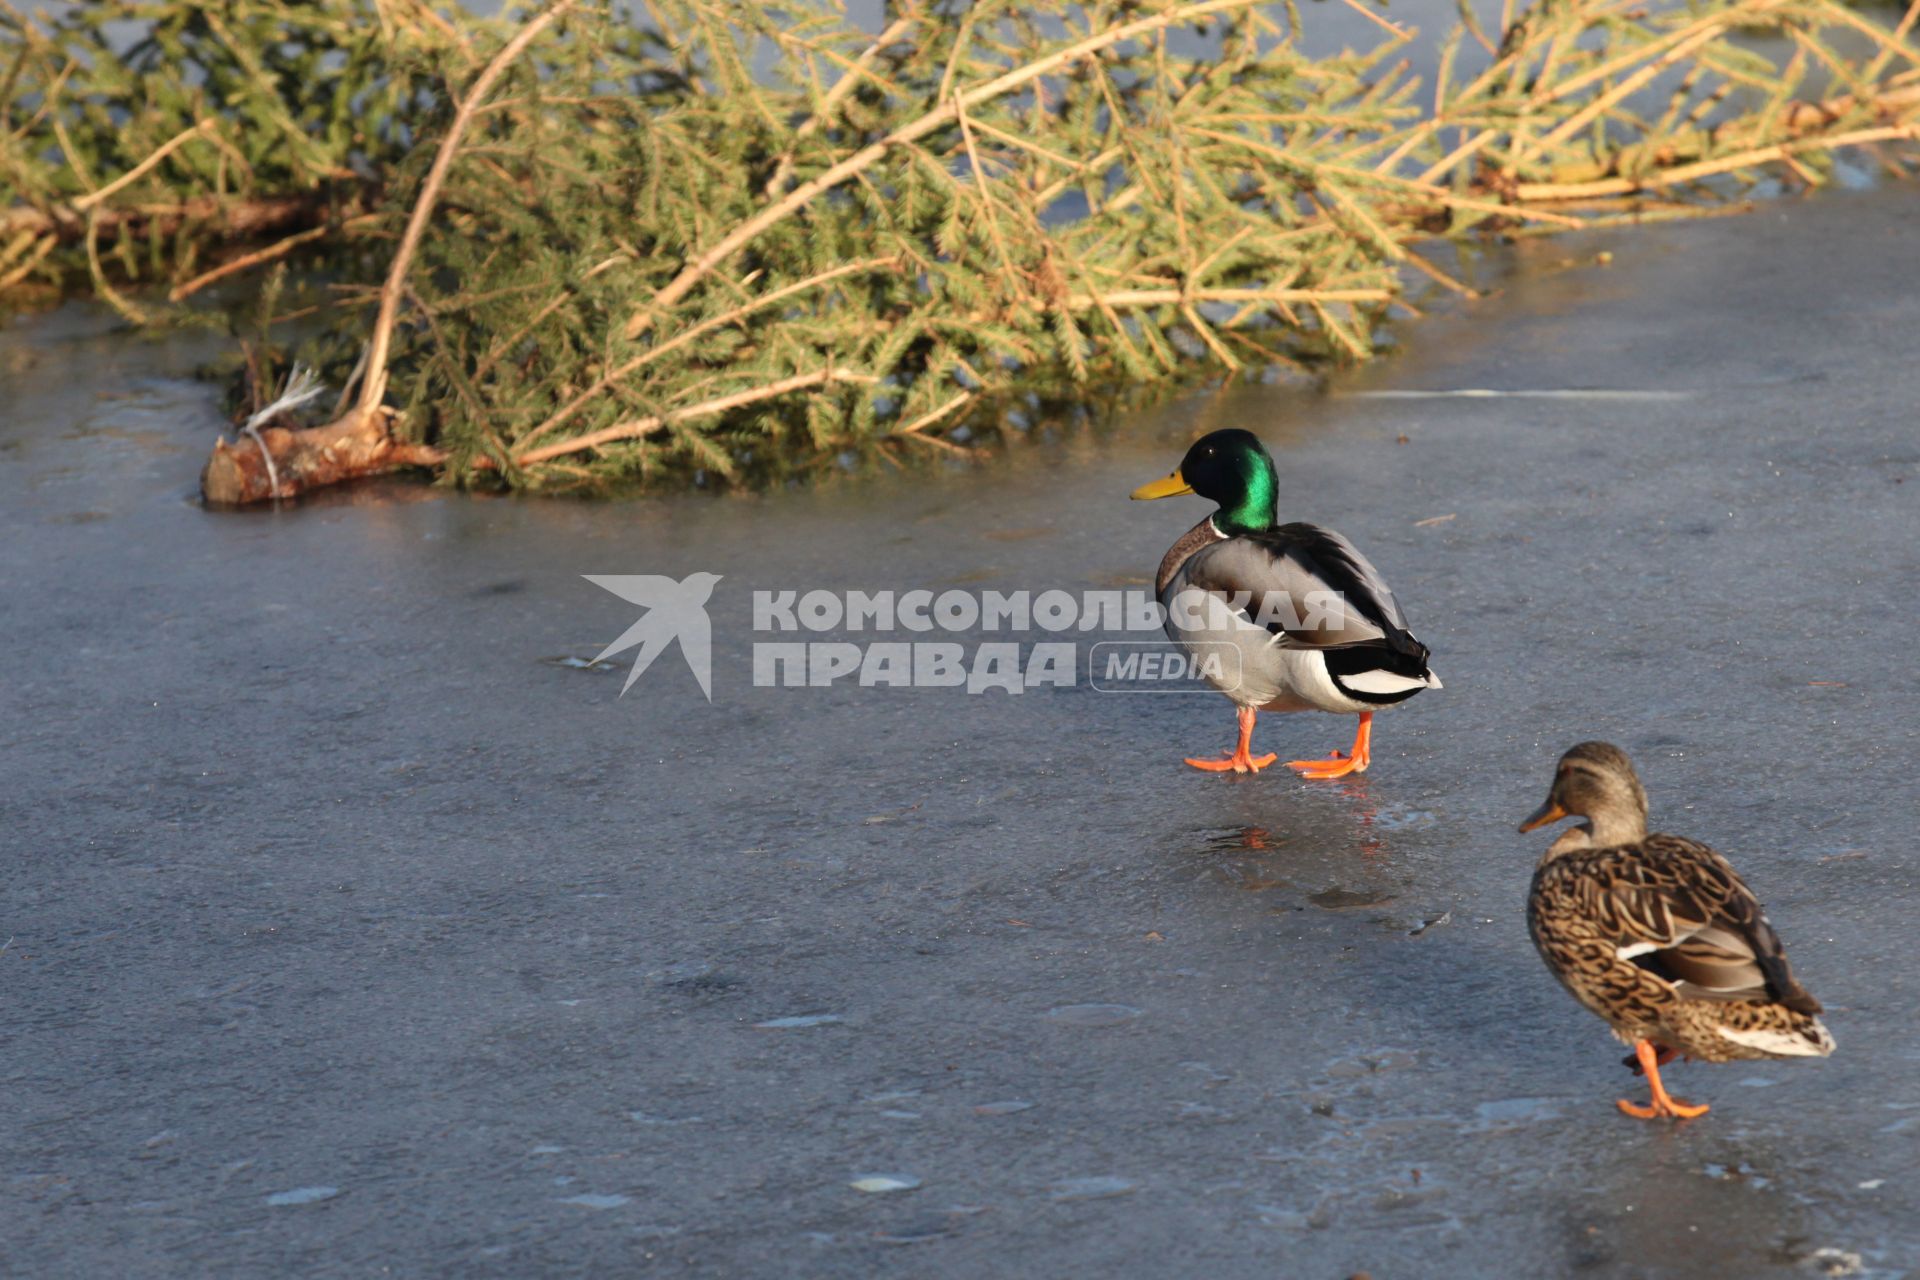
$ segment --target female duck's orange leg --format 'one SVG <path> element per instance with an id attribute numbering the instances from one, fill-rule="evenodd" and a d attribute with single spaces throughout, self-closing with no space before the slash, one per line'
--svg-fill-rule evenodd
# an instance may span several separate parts
<path id="1" fill-rule="evenodd" d="M 1241 707 L 1238 712 L 1239 737 L 1236 750 L 1224 759 L 1212 760 L 1185 758 L 1185 763 L 1202 770 L 1220 772 L 1257 772 L 1271 764 L 1278 758 L 1274 753 L 1254 758 L 1250 753 L 1250 743 L 1257 713 L 1252 707 Z"/>
<path id="2" fill-rule="evenodd" d="M 1635 1046 L 1635 1053 L 1649 1083 L 1651 1091 L 1651 1105 L 1642 1107 L 1622 1099 L 1617 1104 L 1624 1113 L 1638 1118 L 1649 1119 L 1666 1116 L 1677 1118 L 1694 1118 L 1708 1113 L 1708 1105 L 1690 1105 L 1679 1102 L 1666 1093 L 1658 1075 L 1660 1056 L 1652 1042 L 1640 1039 Z"/>
<path id="3" fill-rule="evenodd" d="M 1351 753 L 1331 752 L 1329 759 L 1288 761 L 1286 766 L 1300 772 L 1303 778 L 1316 780 L 1336 778 L 1366 771 L 1370 763 L 1370 732 L 1373 713 L 1367 712 L 1360 715 L 1355 739 Z"/>
<path id="4" fill-rule="evenodd" d="M 1656 1046 L 1656 1066 L 1664 1067 L 1681 1056 L 1676 1050 L 1663 1046 Z M 1626 1066 L 1637 1076 L 1644 1076 L 1645 1073 L 1639 1062 L 1637 1053 L 1631 1053 L 1622 1059 L 1622 1065 Z"/>

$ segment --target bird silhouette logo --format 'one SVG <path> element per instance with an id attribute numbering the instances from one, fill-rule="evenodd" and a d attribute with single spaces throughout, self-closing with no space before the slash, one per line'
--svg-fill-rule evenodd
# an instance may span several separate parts
<path id="1" fill-rule="evenodd" d="M 711 628 L 705 605 L 721 575 L 698 571 L 679 581 L 663 575 L 583 575 L 588 581 L 647 611 L 594 659 L 596 663 L 638 645 L 636 658 L 621 691 L 622 697 L 670 643 L 678 639 L 682 654 L 706 698 L 711 703 Z"/>

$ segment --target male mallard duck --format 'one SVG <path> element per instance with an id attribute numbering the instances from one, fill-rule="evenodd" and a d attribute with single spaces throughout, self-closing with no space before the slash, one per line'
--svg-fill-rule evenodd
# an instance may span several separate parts
<path id="1" fill-rule="evenodd" d="M 1226 759 L 1186 759 L 1187 764 L 1208 771 L 1256 772 L 1275 761 L 1276 755 L 1250 756 L 1250 742 L 1258 710 L 1358 713 L 1359 723 L 1351 753 L 1332 752 L 1329 759 L 1287 761 L 1309 779 L 1335 778 L 1369 768 L 1371 715 L 1442 683 L 1427 667 L 1429 651 L 1412 636 L 1389 588 L 1371 564 L 1342 535 L 1312 524 L 1276 522 L 1277 479 L 1273 461 L 1259 440 L 1246 430 L 1213 431 L 1193 444 L 1172 475 L 1134 490 L 1133 499 L 1156 499 L 1194 492 L 1220 508 L 1177 540 L 1159 565 L 1155 592 L 1167 610 L 1166 633 L 1196 659 L 1238 652 L 1234 661 L 1201 666 L 1210 681 L 1238 706 L 1239 745 Z"/>
<path id="2" fill-rule="evenodd" d="M 1829 1055 L 1835 1042 L 1817 1016 L 1822 1006 L 1792 977 L 1781 942 L 1756 898 L 1725 858 L 1702 843 L 1646 831 L 1647 797 L 1626 754 L 1610 744 L 1587 741 L 1561 757 L 1549 798 L 1519 829 L 1525 833 L 1572 815 L 1584 819 L 1552 842 L 1534 874 L 1528 904 L 1529 928 L 1537 949 L 1556 977 L 1583 1005 L 1609 1022 L 1618 1038 L 1631 1045 L 1651 1088 L 1651 1106 L 1619 1101 L 1620 1110 L 1637 1117 L 1696 1117 L 1709 1109 L 1677 1102 L 1665 1092 L 1656 1069 L 1679 1054 L 1708 1061 Z"/>

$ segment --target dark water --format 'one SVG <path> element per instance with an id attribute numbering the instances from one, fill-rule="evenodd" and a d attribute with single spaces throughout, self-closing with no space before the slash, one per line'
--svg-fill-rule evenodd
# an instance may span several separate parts
<path id="1" fill-rule="evenodd" d="M 777 496 L 586 505 L 369 485 L 282 512 L 206 513 L 190 497 L 218 421 L 190 339 L 143 340 L 78 307 L 0 330 L 0 592 L 8 671 L 0 690 L 6 1113 L 0 1248 L 8 1274 L 933 1274 L 1903 1276 L 1920 1256 L 1920 1041 L 1913 1006 L 1913 602 L 1919 594 L 1920 194 L 1897 189 L 1771 206 L 1749 218 L 1532 247 L 1501 295 L 1410 329 L 1408 351 L 1315 397 L 1244 388 L 1096 433 L 1028 444 L 1004 462 Z M 1379 721 L 1373 771 L 1352 785 L 1198 775 L 1177 758 L 1230 744 L 1224 701 L 1091 693 L 750 687 L 753 588 L 1106 588 L 1143 579 L 1198 506 L 1126 502 L 1203 426 L 1257 428 L 1280 459 L 1285 513 L 1348 531 L 1393 580 L 1448 686 Z M 1674 1068 L 1672 1088 L 1715 1109 L 1684 1128 L 1629 1122 L 1611 1101 L 1638 1091 L 1608 1036 L 1553 986 L 1526 942 L 1520 900 L 1543 840 L 1514 836 L 1564 745 L 1601 735 L 1636 754 L 1660 824 L 1725 848 L 1759 888 L 1841 1044 L 1830 1062 Z M 672 652 L 620 699 L 626 659 L 582 668 L 637 612 L 578 575 L 716 572 L 712 705 Z M 1345 721 L 1263 717 L 1258 746 L 1300 756 L 1343 743 Z M 1469 389 L 1653 391 L 1657 396 L 1379 398 L 1370 393 Z"/>

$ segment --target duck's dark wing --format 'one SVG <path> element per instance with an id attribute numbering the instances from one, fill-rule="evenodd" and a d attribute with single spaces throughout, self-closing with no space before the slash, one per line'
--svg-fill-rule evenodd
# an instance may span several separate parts
<path id="1" fill-rule="evenodd" d="M 1674 985 L 1678 995 L 1710 1000 L 1768 1000 L 1800 1013 L 1819 1014 L 1821 1006 L 1792 976 L 1781 942 L 1755 896 L 1722 855 L 1702 844 L 1679 837 L 1655 834 L 1606 862 L 1595 918 L 1616 944 L 1618 956 Z"/>
<path id="2" fill-rule="evenodd" d="M 1382 646 L 1424 662 L 1428 651 L 1413 638 L 1392 592 L 1373 565 L 1342 535 L 1311 524 L 1293 523 L 1260 533 L 1236 536 L 1200 549 L 1185 564 L 1190 585 L 1222 594 L 1239 605 L 1251 620 L 1293 647 L 1329 648 L 1360 644 Z"/>
<path id="3" fill-rule="evenodd" d="M 1428 667 L 1429 650 L 1412 636 L 1392 592 L 1373 565 L 1341 534 L 1307 523 L 1292 523 L 1261 533 L 1237 536 L 1205 546 L 1191 555 L 1182 569 L 1186 585 L 1223 596 L 1253 624 L 1267 631 L 1277 647 L 1321 650 L 1330 677 L 1352 698 L 1372 705 L 1391 705 L 1439 683 Z"/>

